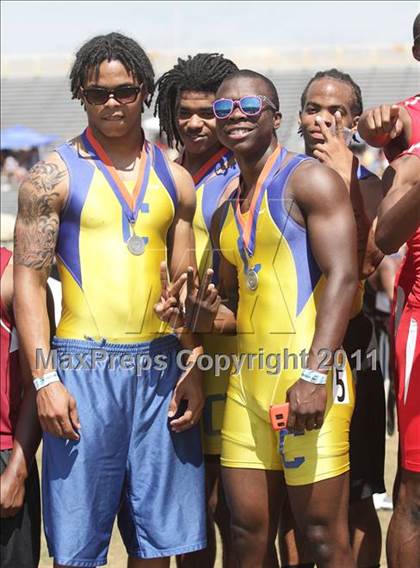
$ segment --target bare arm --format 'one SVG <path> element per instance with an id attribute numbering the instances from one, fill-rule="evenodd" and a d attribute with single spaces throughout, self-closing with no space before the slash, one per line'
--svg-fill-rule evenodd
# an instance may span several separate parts
<path id="1" fill-rule="evenodd" d="M 174 282 L 182 278 L 185 273 L 189 273 L 193 286 L 198 280 L 198 274 L 195 255 L 195 242 L 192 224 L 196 205 L 195 187 L 190 174 L 183 168 L 177 164 L 171 163 L 171 169 L 177 187 L 178 202 L 174 219 L 167 238 L 168 257 L 170 278 Z M 181 432 L 191 427 L 198 422 L 204 403 L 204 395 L 202 389 L 202 373 L 195 364 L 199 356 L 203 353 L 202 342 L 199 336 L 184 329 L 179 336 L 182 346 L 190 352 L 187 362 L 190 366 L 188 370 L 181 375 L 174 392 L 169 408 L 168 415 L 171 419 L 171 429 L 176 432 Z M 179 409 L 179 405 L 182 399 L 188 400 L 187 408 L 182 416 L 174 418 Z"/>
<path id="2" fill-rule="evenodd" d="M 54 257 L 59 225 L 59 215 L 67 187 L 67 172 L 60 159 L 53 154 L 47 161 L 36 164 L 22 183 L 19 192 L 18 214 L 15 228 L 14 273 L 15 292 L 14 297 L 14 308 L 17 326 L 21 344 L 33 376 L 41 376 L 45 369 L 37 369 L 36 349 L 41 348 L 47 354 L 50 344 L 50 328 L 46 298 L 47 280 Z"/>
<path id="3" fill-rule="evenodd" d="M 376 291 L 385 292 L 390 302 L 392 302 L 394 290 L 395 279 L 398 267 L 397 261 L 392 256 L 385 256 L 383 260 L 375 273 L 369 280 L 370 284 Z"/>
<path id="4" fill-rule="evenodd" d="M 321 349 L 327 349 L 332 352 L 340 347 L 347 327 L 351 307 L 357 286 L 356 228 L 351 205 L 345 186 L 340 177 L 333 172 L 315 165 L 311 165 L 304 171 L 297 171 L 293 179 L 293 187 L 296 187 L 295 196 L 297 204 L 305 216 L 312 251 L 317 262 L 326 279 L 326 283 L 317 312 L 315 334 L 310 352 L 309 367 L 318 370 L 318 354 Z"/>
<path id="5" fill-rule="evenodd" d="M 168 266 L 171 280 L 176 280 L 190 267 L 194 268 L 195 274 L 197 271 L 195 252 L 195 242 L 192 224 L 196 205 L 196 200 L 194 184 L 190 174 L 183 168 L 177 164 L 171 163 L 171 169 L 177 188 L 178 202 L 173 222 L 168 234 L 167 244 L 168 248 Z"/>
<path id="6" fill-rule="evenodd" d="M 321 162 L 335 170 L 342 178 L 348 191 L 356 223 L 357 233 L 357 245 L 359 277 L 363 279 L 376 269 L 383 256 L 374 243 L 372 225 L 380 199 L 378 201 L 378 188 L 381 193 L 381 183 L 376 177 L 376 185 L 369 181 L 369 188 L 366 187 L 365 180 L 359 182 L 357 173 L 359 162 L 345 142 L 342 115 L 338 110 L 334 116 L 333 129 L 328 128 L 322 118 L 318 117 L 318 123 L 324 138 L 324 143 L 317 144 L 314 149 L 314 156 Z M 367 211 L 367 203 L 368 199 L 370 208 L 375 208 L 375 214 L 371 218 Z M 367 189 L 374 195 L 365 198 L 365 194 Z M 364 191 L 362 195 L 362 184 Z"/>
<path id="7" fill-rule="evenodd" d="M 378 210 L 384 196 L 381 179 L 376 175 L 372 175 L 359 181 L 362 196 L 365 210 L 371 224 L 377 216 Z"/>
<path id="8" fill-rule="evenodd" d="M 326 283 L 317 310 L 314 335 L 306 366 L 313 371 L 326 372 L 321 366 L 320 354 L 325 350 L 332 354 L 340 347 L 347 327 L 351 308 L 356 290 L 358 277 L 356 243 L 356 228 L 352 208 L 345 185 L 340 176 L 331 170 L 317 164 L 307 164 L 300 167 L 295 173 L 291 181 L 291 192 L 299 208 L 305 219 L 312 251 L 317 262 L 326 279 Z M 322 426 L 327 399 L 326 385 L 317 385 L 300 379 L 286 392 L 290 407 L 288 428 L 298 431 L 311 430 Z"/>
<path id="9" fill-rule="evenodd" d="M 178 329 L 182 327 L 193 330 L 197 333 L 222 333 L 231 334 L 236 333 L 236 320 L 235 316 L 237 299 L 230 302 L 227 291 L 232 292 L 232 297 L 237 295 L 237 286 L 236 269 L 226 261 L 223 256 L 219 254 L 220 262 L 218 288 L 210 282 L 214 272 L 210 268 L 204 276 L 200 286 L 197 285 L 197 278 L 192 267 L 188 268 L 187 273 L 183 273 L 170 285 L 167 280 L 166 266 L 161 266 L 161 281 L 162 289 L 160 302 L 154 306 L 158 316 L 162 321 L 169 322 L 171 326 Z M 220 253 L 218 239 L 220 229 L 218 220 L 220 211 L 224 208 L 223 204 L 213 216 L 211 232 L 213 249 Z M 179 299 L 179 291 L 186 284 L 187 293 L 183 298 Z M 181 307 L 185 300 L 185 315 L 180 317 Z M 224 294 L 223 301 L 219 294 L 220 288 L 225 282 L 225 286 L 220 294 Z"/>
<path id="10" fill-rule="evenodd" d="M 390 254 L 398 251 L 401 246 L 407 241 L 420 225 L 420 157 L 413 155 L 405 155 L 393 162 L 384 173 L 383 180 L 384 188 L 388 192 L 379 209 L 377 226 L 375 234 L 376 243 L 385 254 Z"/>
<path id="11" fill-rule="evenodd" d="M 38 418 L 36 406 L 36 393 L 32 383 L 32 375 L 26 358 L 22 349 L 19 349 L 19 361 L 22 383 L 24 387 L 24 396 L 20 412 L 15 434 L 13 450 L 8 466 L 13 466 L 16 470 L 20 470 L 25 480 L 29 473 L 30 466 L 37 450 L 41 437 L 41 430 Z M 49 286 L 47 284 L 47 310 L 51 335 L 55 334 L 54 305 L 54 300 Z"/>
<path id="12" fill-rule="evenodd" d="M 24 390 L 24 394 L 14 435 L 12 452 L 7 466 L 0 479 L 1 497 L 1 517 L 13 516 L 19 511 L 23 504 L 25 492 L 25 482 L 29 475 L 34 457 L 41 438 L 41 431 L 38 419 L 36 403 L 36 393 L 33 388 L 31 373 L 22 349 L 19 352 L 19 361 L 20 377 Z M 12 314 L 13 292 L 13 267 L 11 262 L 3 273 L 1 291 L 2 299 L 8 310 Z M 54 327 L 53 320 L 50 325 Z M 18 377 L 12 377 L 13 381 Z"/>
<path id="13" fill-rule="evenodd" d="M 50 348 L 50 338 L 51 332 L 47 304 L 47 280 L 54 257 L 59 227 L 59 215 L 68 193 L 68 173 L 58 154 L 53 153 L 46 160 L 35 165 L 23 181 L 19 191 L 18 213 L 15 229 L 14 284 L 14 310 L 21 348 L 28 363 L 33 378 L 41 377 L 53 368 L 41 366 L 37 360 L 37 350 L 41 350 L 46 358 Z M 56 382 L 41 389 L 37 394 L 38 413 L 42 428 L 53 435 L 73 439 L 79 439 L 75 429 L 79 426 L 75 402 L 61 382 Z"/>

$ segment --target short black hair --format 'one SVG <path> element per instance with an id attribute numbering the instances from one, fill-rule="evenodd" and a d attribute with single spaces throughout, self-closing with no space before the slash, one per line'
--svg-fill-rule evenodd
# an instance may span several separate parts
<path id="1" fill-rule="evenodd" d="M 301 110 L 303 110 L 305 105 L 308 91 L 312 83 L 323 78 L 329 78 L 343 82 L 349 85 L 353 93 L 353 100 L 351 105 L 351 109 L 353 116 L 358 116 L 362 114 L 363 110 L 362 95 L 360 87 L 354 81 L 349 74 L 345 73 L 334 68 L 327 70 L 318 72 L 310 79 L 301 95 Z"/>
<path id="2" fill-rule="evenodd" d="M 182 142 L 178 130 L 176 114 L 176 109 L 181 91 L 197 91 L 215 93 L 226 76 L 237 70 L 237 66 L 230 60 L 225 58 L 223 54 L 213 53 L 200 53 L 185 59 L 178 58 L 177 64 L 170 70 L 160 77 L 157 83 L 158 93 L 156 101 L 154 115 L 158 114 L 160 122 L 160 132 L 165 132 L 169 146 L 179 146 Z"/>
<path id="3" fill-rule="evenodd" d="M 231 81 L 229 80 L 235 79 L 241 77 L 253 79 L 258 79 L 264 82 L 266 85 L 270 94 L 269 98 L 273 103 L 278 111 L 280 110 L 280 105 L 278 93 L 276 88 L 273 82 L 267 77 L 255 71 L 247 69 L 242 69 L 233 73 L 225 79 Z"/>
<path id="4" fill-rule="evenodd" d="M 87 78 L 90 71 L 94 70 L 97 78 L 100 65 L 103 61 L 119 60 L 125 68 L 127 72 L 132 74 L 137 80 L 139 84 L 142 82 L 147 92 L 146 103 L 149 107 L 154 91 L 154 73 L 152 65 L 148 57 L 144 51 L 136 41 L 117 32 L 113 32 L 108 34 L 97 36 L 89 40 L 80 48 L 76 54 L 76 58 L 71 70 L 70 75 L 72 98 L 80 98 L 80 90 Z"/>
<path id="5" fill-rule="evenodd" d="M 415 44 L 416 44 L 420 43 L 420 12 L 416 17 L 413 24 L 413 40 Z"/>

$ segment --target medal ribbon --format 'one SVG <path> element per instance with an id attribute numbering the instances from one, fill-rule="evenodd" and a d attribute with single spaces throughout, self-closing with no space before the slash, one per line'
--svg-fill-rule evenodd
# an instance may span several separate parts
<path id="1" fill-rule="evenodd" d="M 214 168 L 216 164 L 228 155 L 230 151 L 223 147 L 215 154 L 201 166 L 201 168 L 192 176 L 196 187 L 202 184 L 204 180 L 208 175 L 213 173 Z"/>
<path id="2" fill-rule="evenodd" d="M 134 224 L 137 218 L 139 210 L 142 208 L 144 197 L 148 183 L 152 159 L 149 144 L 145 139 L 140 156 L 140 168 L 132 195 L 126 188 L 125 185 L 119 176 L 112 162 L 101 145 L 95 138 L 89 126 L 82 134 L 81 138 L 87 151 L 95 162 L 98 169 L 102 172 L 111 188 L 121 205 L 125 216 L 130 223 Z"/>
<path id="3" fill-rule="evenodd" d="M 239 188 L 233 208 L 236 222 L 240 236 L 238 242 L 240 252 L 242 260 L 248 255 L 252 257 L 255 249 L 256 227 L 264 193 L 276 174 L 287 152 L 286 149 L 278 145 L 265 164 L 258 178 L 252 199 L 248 215 L 245 220 L 240 210 L 240 204 L 239 200 L 240 194 Z"/>

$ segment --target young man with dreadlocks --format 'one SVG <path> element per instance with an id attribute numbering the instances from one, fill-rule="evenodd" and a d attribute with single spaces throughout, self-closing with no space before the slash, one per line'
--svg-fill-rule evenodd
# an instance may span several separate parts
<path id="1" fill-rule="evenodd" d="M 226 76 L 238 69 L 233 62 L 216 53 L 201 53 L 186 59 L 178 59 L 178 63 L 161 77 L 157 84 L 159 90 L 155 109 L 159 116 L 161 129 L 166 134 L 169 145 L 182 151 L 179 161 L 193 177 L 196 190 L 197 206 L 193 223 L 196 247 L 196 257 L 201 280 L 212 265 L 213 256 L 209 233 L 213 213 L 227 197 L 237 183 L 239 173 L 232 153 L 221 145 L 216 136 L 216 122 L 212 106 L 218 88 Z M 204 374 L 205 403 L 202 422 L 202 435 L 205 458 L 208 513 L 208 546 L 206 550 L 190 554 L 178 559 L 178 565 L 186 567 L 198 562 L 206 566 L 214 566 L 216 547 L 214 521 L 218 526 L 222 537 L 224 565 L 232 563 L 230 544 L 229 514 L 225 503 L 220 476 L 220 460 L 221 442 L 220 437 L 229 370 L 225 365 L 222 371 L 215 373 L 214 367 Z M 203 337 L 204 352 L 211 355 L 235 352 L 234 336 L 216 336 L 206 333 Z"/>
<path id="2" fill-rule="evenodd" d="M 385 407 L 383 378 L 375 358 L 377 348 L 373 323 L 363 311 L 364 284 L 361 280 L 354 303 L 350 321 L 343 344 L 352 367 L 356 390 L 356 401 L 350 429 L 350 491 L 349 524 L 353 552 L 359 567 L 366 568 L 379 566 L 381 551 L 381 531 L 378 517 L 373 504 L 373 493 L 384 493 L 385 421 Z M 360 235 L 366 235 L 368 227 L 375 217 L 382 198 L 382 187 L 379 178 L 360 164 L 348 146 L 363 110 L 361 90 L 349 75 L 336 69 L 317 72 L 309 81 L 301 96 L 300 131 L 305 141 L 305 153 L 336 170 L 344 180 L 351 196 Z M 299 534 L 295 529 L 290 509 L 286 508 L 281 520 L 282 554 L 288 566 L 313 566 L 310 554 L 305 550 Z M 367 241 L 361 238 L 359 256 L 364 257 Z M 346 401 L 343 391 L 337 399 L 336 404 Z"/>
<path id="3" fill-rule="evenodd" d="M 43 507 L 46 536 L 56 566 L 96 566 L 105 564 L 111 533 L 116 515 L 132 568 L 143 566 L 168 567 L 171 555 L 205 548 L 204 474 L 198 420 L 204 402 L 197 365 L 191 365 L 181 377 L 178 368 L 179 340 L 164 328 L 152 308 L 164 294 L 176 292 L 161 273 L 166 286 L 162 292 L 158 274 L 163 259 L 169 258 L 169 274 L 180 288 L 179 274 L 190 266 L 195 270 L 192 223 L 195 207 L 195 191 L 190 175 L 180 166 L 168 163 L 160 150 L 146 141 L 140 126 L 143 104 L 149 104 L 154 90 L 154 73 L 148 57 L 135 41 L 115 32 L 91 39 L 79 49 L 70 75 L 72 95 L 85 106 L 88 128 L 33 167 L 20 188 L 15 240 L 16 316 L 18 329 L 33 375 L 40 421 L 43 429 Z M 54 343 L 56 359 L 46 357 L 49 347 L 45 291 L 47 276 L 56 255 L 63 289 L 63 308 Z M 203 350 L 192 334 L 182 334 L 182 343 L 190 348 L 190 363 Z"/>

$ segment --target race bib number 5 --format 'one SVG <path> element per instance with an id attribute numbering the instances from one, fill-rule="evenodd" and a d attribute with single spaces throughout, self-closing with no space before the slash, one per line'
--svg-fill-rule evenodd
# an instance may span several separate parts
<path id="1" fill-rule="evenodd" d="M 349 404 L 350 401 L 348 380 L 346 368 L 340 369 L 333 367 L 333 404 Z"/>

